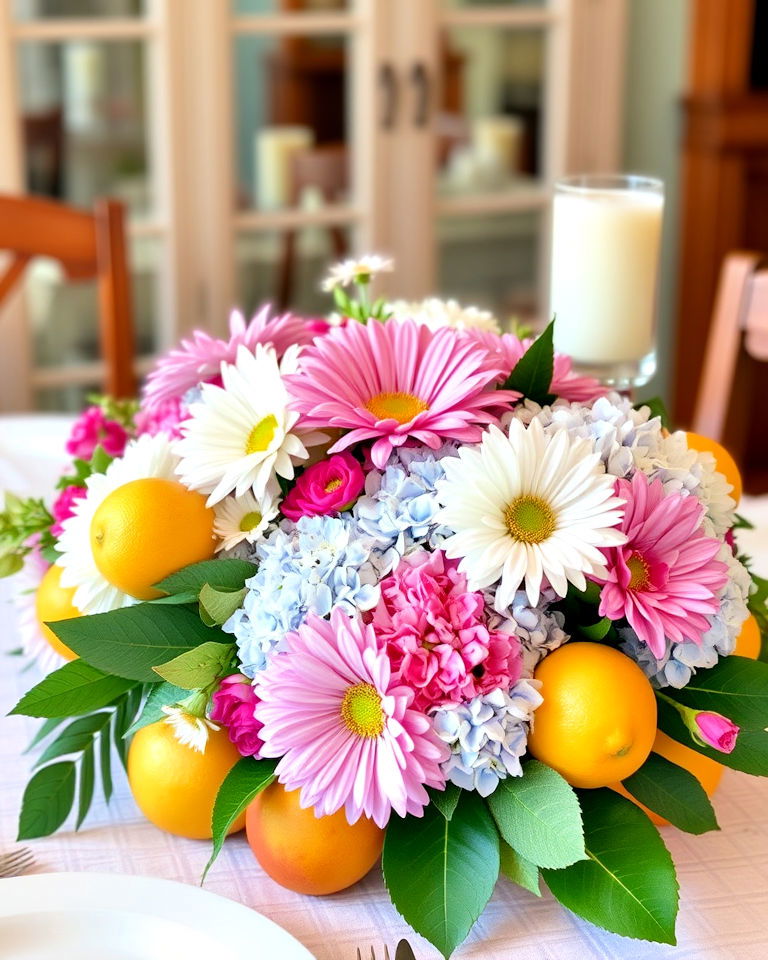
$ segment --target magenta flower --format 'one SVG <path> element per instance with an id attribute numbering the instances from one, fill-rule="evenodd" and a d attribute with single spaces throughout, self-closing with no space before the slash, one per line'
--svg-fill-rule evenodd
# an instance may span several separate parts
<path id="1" fill-rule="evenodd" d="M 607 572 L 602 591 L 599 613 L 615 621 L 625 616 L 637 635 L 658 659 L 663 657 L 666 649 L 665 637 L 674 642 L 690 641 L 700 643 L 702 635 L 711 627 L 707 615 L 717 612 L 719 604 L 715 594 L 727 580 L 727 566 L 714 558 L 720 547 L 720 541 L 705 535 L 700 526 L 705 509 L 695 497 L 674 493 L 665 495 L 660 480 L 651 481 L 638 470 L 630 482 L 623 479 L 616 480 L 616 495 L 627 502 L 621 528 L 628 538 L 625 545 L 605 549 Z"/>
<path id="2" fill-rule="evenodd" d="M 65 520 L 74 515 L 74 507 L 77 501 L 83 498 L 87 495 L 87 489 L 83 487 L 73 486 L 69 486 L 64 488 L 52 505 L 51 511 L 55 522 L 51 528 L 52 535 L 57 538 L 61 535 L 63 529 L 62 525 Z"/>
<path id="3" fill-rule="evenodd" d="M 573 362 L 570 356 L 555 352 L 553 374 L 549 392 L 570 402 L 591 402 L 607 393 L 607 388 L 591 377 L 577 375 L 573 370 Z M 523 339 L 508 333 L 500 336 L 490 331 L 473 329 L 466 332 L 466 335 L 483 344 L 494 357 L 499 356 L 503 358 L 504 373 L 502 379 L 506 378 L 534 341 L 530 338 Z"/>
<path id="4" fill-rule="evenodd" d="M 137 437 L 146 434 L 153 436 L 161 432 L 167 434 L 170 439 L 179 439 L 181 435 L 180 425 L 188 416 L 188 409 L 181 399 L 176 396 L 163 401 L 150 409 L 142 408 L 136 415 L 135 420 Z"/>
<path id="5" fill-rule="evenodd" d="M 424 710 L 449 702 L 465 701 L 499 688 L 507 689 L 520 678 L 522 667 L 520 643 L 514 635 L 487 628 L 483 593 L 468 591 L 466 576 L 458 571 L 458 563 L 448 560 L 442 551 L 429 552 L 421 550 L 404 557 L 395 573 L 381 582 L 381 599 L 373 613 L 373 625 L 378 636 L 387 642 L 387 652 L 397 679 L 415 691 L 414 706 Z"/>
<path id="6" fill-rule="evenodd" d="M 349 452 L 345 451 L 309 466 L 298 479 L 295 485 L 282 502 L 280 508 L 283 514 L 290 519 L 296 521 L 302 516 L 326 515 L 340 512 L 350 506 L 363 490 L 365 479 L 361 465 Z"/>
<path id="7" fill-rule="evenodd" d="M 478 442 L 482 427 L 495 421 L 517 392 L 495 390 L 495 383 L 503 371 L 503 360 L 449 327 L 434 331 L 410 321 L 352 323 L 335 329 L 307 348 L 301 356 L 298 372 L 285 378 L 294 399 L 290 406 L 302 414 L 301 423 L 307 427 L 339 428 L 349 431 L 329 449 L 332 454 L 361 441 L 374 440 L 371 455 L 376 466 L 382 469 L 394 447 L 399 447 L 411 438 L 436 450 L 447 438 L 463 442 Z"/>
<path id="8" fill-rule="evenodd" d="M 705 744 L 721 752 L 729 754 L 733 751 L 740 728 L 729 719 L 717 713 L 703 711 L 695 713 L 695 721 L 699 736 Z"/>
<path id="9" fill-rule="evenodd" d="M 128 434 L 121 424 L 107 418 L 101 407 L 92 406 L 85 409 L 74 425 L 66 444 L 66 451 L 73 456 L 85 460 L 90 460 L 97 445 L 101 446 L 111 458 L 122 456 L 129 438 Z"/>
<path id="10" fill-rule="evenodd" d="M 212 721 L 225 727 L 230 740 L 243 756 L 259 756 L 263 743 L 260 735 L 262 724 L 255 716 L 255 708 L 258 701 L 250 680 L 242 674 L 236 673 L 221 680 L 218 689 L 213 693 L 210 717 Z"/>
<path id="11" fill-rule="evenodd" d="M 329 815 L 344 807 L 349 824 L 366 815 L 383 828 L 392 814 L 421 816 L 429 799 L 425 786 L 444 788 L 445 780 L 439 764 L 448 757 L 448 749 L 437 737 L 427 716 L 412 708 L 413 692 L 393 679 L 383 642 L 378 639 L 373 628 L 335 608 L 328 621 L 313 614 L 295 631 L 286 635 L 283 652 L 272 655 L 265 669 L 258 674 L 256 718 L 263 723 L 261 757 L 281 757 L 275 771 L 287 790 L 300 789 L 301 807 L 314 807 L 318 816 Z"/>
<path id="12" fill-rule="evenodd" d="M 228 340 L 218 339 L 202 331 L 194 331 L 189 339 L 183 339 L 180 347 L 172 350 L 160 360 L 148 377 L 144 392 L 146 410 L 155 411 L 165 400 L 181 398 L 190 389 L 202 382 L 208 382 L 219 376 L 222 362 L 235 363 L 239 346 L 243 345 L 253 353 L 257 344 L 272 345 L 279 358 L 293 344 L 309 344 L 315 335 L 308 329 L 304 319 L 290 314 L 274 317 L 269 316 L 269 307 L 265 306 L 248 324 L 239 311 L 233 311 L 229 318 L 230 336 Z"/>

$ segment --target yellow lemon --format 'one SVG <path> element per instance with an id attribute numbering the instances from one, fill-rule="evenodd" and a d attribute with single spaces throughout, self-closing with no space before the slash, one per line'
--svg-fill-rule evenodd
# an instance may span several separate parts
<path id="1" fill-rule="evenodd" d="M 541 693 L 545 702 L 535 711 L 533 727 L 528 743 L 531 754 L 556 770 L 573 786 L 587 788 L 607 786 L 628 777 L 642 765 L 651 750 L 656 733 L 657 710 L 654 692 L 647 678 L 637 664 L 613 647 L 590 642 L 569 642 L 546 657 L 535 670 L 534 677 L 542 682 Z"/>
<path id="2" fill-rule="evenodd" d="M 188 489 L 177 481 L 158 478 L 146 478 L 132 481 L 119 487 L 107 496 L 97 509 L 92 519 L 90 533 L 91 546 L 97 568 L 109 582 L 131 596 L 144 600 L 152 599 L 160 595 L 152 585 L 183 567 L 212 557 L 216 546 L 213 531 L 214 511 L 206 506 L 204 496 Z"/>
<path id="3" fill-rule="evenodd" d="M 688 445 L 691 449 L 701 452 L 711 452 L 715 458 L 717 470 L 724 475 L 733 488 L 731 495 L 738 505 L 742 495 L 742 478 L 738 467 L 732 455 L 719 443 L 705 436 L 691 432 L 686 433 Z"/>
<path id="4" fill-rule="evenodd" d="M 60 583 L 62 568 L 53 564 L 46 572 L 37 589 L 35 599 L 35 610 L 38 623 L 42 634 L 53 649 L 67 660 L 76 659 L 77 655 L 57 637 L 46 623 L 78 617 L 82 614 L 74 605 L 73 600 L 75 588 L 62 587 Z"/>
<path id="5" fill-rule="evenodd" d="M 734 655 L 757 660 L 761 650 L 761 635 L 758 623 L 754 616 L 750 615 L 744 623 L 740 634 L 736 641 Z"/>
<path id="6" fill-rule="evenodd" d="M 174 834 L 194 839 L 206 839 L 212 837 L 211 820 L 213 807 L 217 793 L 223 781 L 240 756 L 224 730 L 210 732 L 204 754 L 177 740 L 172 726 L 163 720 L 140 729 L 133 738 L 129 751 L 127 765 L 129 783 L 136 803 L 146 818 L 159 828 Z M 229 833 L 242 829 L 246 818 L 244 814 L 235 821 Z"/>

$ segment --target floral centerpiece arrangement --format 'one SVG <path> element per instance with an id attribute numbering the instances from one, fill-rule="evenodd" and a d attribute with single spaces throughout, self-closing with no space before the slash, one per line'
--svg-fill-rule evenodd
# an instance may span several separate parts
<path id="1" fill-rule="evenodd" d="M 725 451 L 693 435 L 667 431 L 662 414 L 575 374 L 569 359 L 554 352 L 551 326 L 535 341 L 501 333 L 491 315 L 449 303 L 370 303 L 369 280 L 388 264 L 371 258 L 337 267 L 328 280 L 339 312 L 327 320 L 233 315 L 229 341 L 197 332 L 158 362 L 139 404 L 103 402 L 82 414 L 68 445 L 74 461 L 52 506 L 8 497 L 0 522 L 3 573 L 18 573 L 26 646 L 56 668 L 23 697 L 14 712 L 46 719 L 36 739 L 44 749 L 22 799 L 20 838 L 41 836 L 60 828 L 76 804 L 78 828 L 91 805 L 97 766 L 106 797 L 112 792 L 111 743 L 125 761 L 137 804 L 156 825 L 187 836 L 213 838 L 213 861 L 227 834 L 243 826 L 262 866 L 278 881 L 301 892 L 328 893 L 364 876 L 381 855 L 384 881 L 399 913 L 447 957 L 464 940 L 502 874 L 538 896 L 542 880 L 563 905 L 596 925 L 629 936 L 674 944 L 678 894 L 675 869 L 656 825 L 666 823 L 695 834 L 718 828 L 710 794 L 724 766 L 768 776 L 768 665 L 759 659 L 768 584 L 752 575 L 737 546 L 739 479 Z"/>

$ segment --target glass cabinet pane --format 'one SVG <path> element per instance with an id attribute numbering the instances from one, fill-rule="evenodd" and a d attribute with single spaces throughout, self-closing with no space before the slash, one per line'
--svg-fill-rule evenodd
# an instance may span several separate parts
<path id="1" fill-rule="evenodd" d="M 146 0 L 12 0 L 12 13 L 15 19 L 22 21 L 41 19 L 92 18 L 127 17 L 141 16 L 145 14 Z"/>
<path id="2" fill-rule="evenodd" d="M 344 11 L 349 9 L 351 0 L 231 0 L 233 13 L 239 16 L 266 14 L 272 15 L 290 13 L 323 13 Z"/>
<path id="3" fill-rule="evenodd" d="M 350 193 L 347 112 L 348 40 L 342 35 L 276 36 L 255 34 L 238 36 L 235 41 L 235 80 L 236 102 L 235 147 L 237 175 L 237 206 L 266 212 L 291 207 L 311 210 L 321 206 L 348 202 Z"/>
<path id="4" fill-rule="evenodd" d="M 439 52 L 442 78 L 440 106 L 437 121 L 437 187 L 442 195 L 457 195 L 521 189 L 536 182 L 542 171 L 541 145 L 543 128 L 545 35 L 541 29 L 503 29 L 493 26 L 462 27 L 448 28 L 442 32 Z"/>
<path id="5" fill-rule="evenodd" d="M 108 195 L 123 200 L 134 213 L 147 213 L 153 206 L 146 127 L 145 50 L 141 41 L 77 41 L 55 42 L 24 41 L 18 45 L 17 63 L 26 186 L 29 192 L 43 194 L 82 207 L 90 207 L 96 197 Z"/>
<path id="6" fill-rule="evenodd" d="M 548 0 L 441 0 L 443 8 L 449 10 L 457 8 L 462 9 L 482 7 L 500 8 L 507 7 L 512 8 L 524 6 L 525 7 L 541 7 L 547 5 Z"/>

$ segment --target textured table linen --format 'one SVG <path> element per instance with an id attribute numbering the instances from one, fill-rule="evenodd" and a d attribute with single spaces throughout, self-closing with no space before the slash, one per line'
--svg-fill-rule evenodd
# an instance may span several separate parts
<path id="1" fill-rule="evenodd" d="M 695 838 L 668 827 L 662 833 L 677 865 L 681 897 L 677 948 L 633 941 L 601 931 L 571 915 L 546 892 L 540 900 L 502 878 L 491 901 L 466 942 L 455 953 L 456 960 L 582 960 L 589 958 L 764 960 L 768 946 L 768 782 L 727 770 L 714 802 L 722 831 Z M 380 958 L 384 942 L 392 946 L 404 935 L 412 942 L 418 960 L 437 960 L 439 953 L 407 927 L 390 903 L 377 870 L 349 891 L 320 899 L 293 894 L 267 878 L 252 856 L 243 835 L 231 838 L 209 875 L 205 888 L 253 907 L 286 929 L 321 960 L 354 960 L 356 947 L 374 944 Z M 143 819 L 132 800 L 124 776 L 119 775 L 110 807 L 97 796 L 88 819 L 77 835 L 70 827 L 52 837 L 30 842 L 37 858 L 36 872 L 97 871 L 154 876 L 196 884 L 209 855 L 209 843 L 181 839 L 161 832 Z M 41 495 L 51 490 L 63 458 L 61 454 L 68 418 L 33 418 L 0 418 L 0 488 Z M 5 715 L 21 694 L 39 679 L 34 671 L 19 673 L 19 660 L 2 655 L 0 659 L 0 850 L 13 843 L 22 793 L 32 760 L 21 753 L 40 721 Z M 744 545 L 758 557 L 758 570 L 768 576 L 768 501 L 747 501 L 741 509 L 762 522 L 764 531 L 745 538 Z M 0 581 L 0 649 L 4 653 L 19 645 L 14 612 L 8 600 L 16 586 L 13 581 Z"/>

